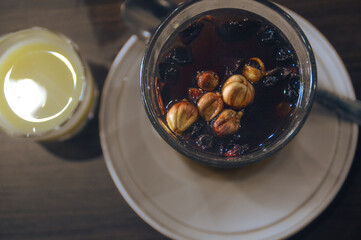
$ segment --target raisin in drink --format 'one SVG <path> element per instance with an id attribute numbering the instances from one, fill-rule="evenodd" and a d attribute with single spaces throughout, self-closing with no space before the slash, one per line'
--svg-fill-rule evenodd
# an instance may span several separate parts
<path id="1" fill-rule="evenodd" d="M 161 51 L 157 64 L 156 89 L 158 102 L 160 107 L 160 117 L 181 142 L 189 147 L 217 155 L 234 157 L 244 155 L 262 149 L 263 145 L 279 136 L 286 128 L 293 116 L 295 107 L 300 98 L 300 80 L 297 56 L 292 46 L 279 29 L 262 17 L 243 10 L 227 9 L 207 12 L 186 22 L 169 39 Z"/>

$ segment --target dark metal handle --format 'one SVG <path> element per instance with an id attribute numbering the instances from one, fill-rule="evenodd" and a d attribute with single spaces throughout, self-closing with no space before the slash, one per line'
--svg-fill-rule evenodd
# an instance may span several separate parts
<path id="1" fill-rule="evenodd" d="M 124 21 L 129 28 L 136 34 L 141 37 L 148 38 L 156 29 L 160 24 L 163 19 L 173 10 L 178 6 L 174 1 L 168 0 L 126 0 L 121 7 L 121 13 Z"/>
<path id="2" fill-rule="evenodd" d="M 335 112 L 345 119 L 356 123 L 361 126 L 361 102 L 359 101 L 340 97 L 334 94 L 327 91 L 321 89 L 317 89 L 316 94 L 316 101 L 322 105 Z"/>

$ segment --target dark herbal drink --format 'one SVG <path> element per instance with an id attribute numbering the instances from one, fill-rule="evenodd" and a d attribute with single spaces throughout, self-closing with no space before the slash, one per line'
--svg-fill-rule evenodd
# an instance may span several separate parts
<path id="1" fill-rule="evenodd" d="M 223 9 L 215 11 L 211 11 L 194 18 L 180 27 L 178 31 L 172 35 L 163 48 L 157 63 L 156 92 L 160 108 L 159 115 L 180 140 L 187 146 L 218 155 L 233 157 L 251 153 L 265 146 L 282 132 L 291 120 L 296 105 L 299 100 L 300 81 L 297 56 L 293 48 L 280 30 L 264 18 L 246 11 L 230 9 Z"/>

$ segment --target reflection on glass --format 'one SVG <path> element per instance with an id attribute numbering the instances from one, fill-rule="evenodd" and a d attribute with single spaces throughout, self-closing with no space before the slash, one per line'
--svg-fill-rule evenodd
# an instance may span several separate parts
<path id="1" fill-rule="evenodd" d="M 34 51 L 26 54 L 13 63 L 13 65 L 6 75 L 4 82 L 4 92 L 6 100 L 9 106 L 14 113 L 23 119 L 30 122 L 44 122 L 55 118 L 61 115 L 73 100 L 70 93 L 63 92 L 60 97 L 57 91 L 56 84 L 63 84 L 64 82 L 72 80 L 74 89 L 76 86 L 77 80 L 77 76 L 72 65 L 66 57 L 59 53 L 51 51 Z M 49 87 L 49 83 L 45 84 L 41 84 L 57 77 L 44 74 L 33 73 L 39 70 L 35 68 L 37 64 L 40 67 L 45 63 L 41 61 L 42 58 L 47 60 L 46 63 L 48 67 L 53 68 L 63 67 L 65 71 L 69 71 L 72 74 L 67 77 L 60 79 L 58 83 L 54 82 L 51 82 L 52 87 Z M 59 106 L 59 110 L 55 110 L 55 108 L 51 106 L 52 96 L 56 98 L 57 105 Z M 26 69 L 29 65 L 33 66 L 32 71 L 24 73 L 22 69 Z M 22 78 L 22 76 L 36 75 L 37 79 Z M 62 101 L 64 104 L 66 100 L 65 98 L 69 98 L 64 106 L 60 106 Z M 51 112 L 58 112 L 52 115 Z M 64 100 L 60 99 L 63 96 Z M 16 72 L 13 73 L 14 68 Z M 50 107 L 51 109 L 46 109 Z"/>
<path id="2" fill-rule="evenodd" d="M 68 39 L 43 29 L 35 28 L 15 33 L 0 43 L 0 126 L 10 134 L 30 136 L 33 134 L 42 135 L 54 130 L 64 129 L 60 135 L 64 135 L 79 128 L 87 117 L 92 108 L 96 91 L 91 78 L 87 78 L 84 65 Z M 75 120 L 66 129 L 62 128 L 79 108 L 81 109 Z M 82 107 L 78 107 L 83 103 Z"/>

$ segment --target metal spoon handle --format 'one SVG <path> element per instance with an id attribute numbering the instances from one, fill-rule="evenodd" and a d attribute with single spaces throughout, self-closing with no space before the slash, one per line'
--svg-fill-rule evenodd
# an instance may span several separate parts
<path id="1" fill-rule="evenodd" d="M 136 34 L 141 37 L 145 38 L 149 38 L 150 36 L 156 29 L 160 24 L 163 19 L 173 10 L 178 6 L 174 1 L 170 0 L 125 0 L 121 7 L 121 14 L 126 25 Z"/>
<path id="2" fill-rule="evenodd" d="M 335 112 L 345 119 L 356 123 L 361 126 L 361 102 L 356 100 L 352 100 L 345 98 L 340 97 L 334 94 L 327 91 L 321 89 L 317 89 L 316 94 L 316 101 L 320 104 Z"/>

